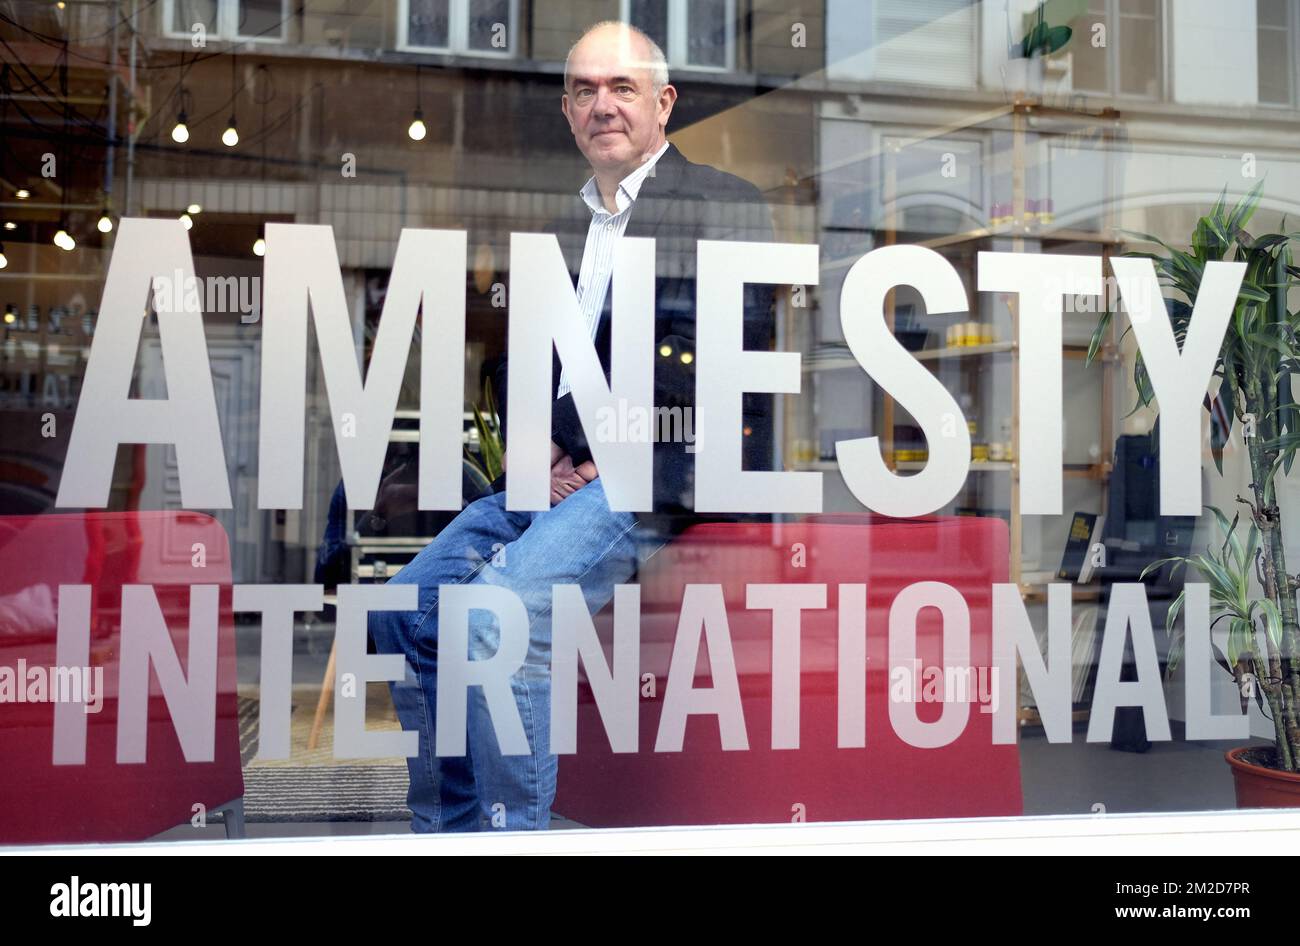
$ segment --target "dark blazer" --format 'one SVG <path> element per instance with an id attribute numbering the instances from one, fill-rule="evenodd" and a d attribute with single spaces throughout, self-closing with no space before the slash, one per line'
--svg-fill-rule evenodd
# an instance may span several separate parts
<path id="1" fill-rule="evenodd" d="M 710 166 L 692 163 L 671 142 L 639 189 L 625 233 L 629 237 L 653 237 L 656 241 L 654 407 L 682 409 L 682 417 L 691 416 L 690 433 L 694 432 L 696 308 L 696 246 L 697 240 L 772 241 L 771 211 L 755 185 Z M 654 512 L 638 514 L 638 521 L 671 536 L 694 521 L 739 518 L 734 516 L 698 516 L 693 513 L 694 455 L 683 435 L 669 441 L 656 439 L 654 447 Z M 744 469 L 773 470 L 773 396 L 744 395 Z M 570 393 L 555 399 L 562 367 L 553 349 L 552 440 L 569 454 L 576 465 L 592 457 Z M 748 284 L 744 294 L 745 348 L 770 350 L 775 336 L 774 287 Z M 573 213 L 553 221 L 548 231 L 558 235 L 576 287 L 591 211 L 575 193 Z M 611 283 L 597 329 L 595 347 L 607 379 L 610 375 Z M 507 363 L 503 358 L 494 380 L 503 438 L 507 438 Z M 493 485 L 503 489 L 504 476 Z"/>

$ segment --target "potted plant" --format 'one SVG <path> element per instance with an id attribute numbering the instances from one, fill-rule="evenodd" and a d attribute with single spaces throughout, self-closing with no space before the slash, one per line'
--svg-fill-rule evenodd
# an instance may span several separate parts
<path id="1" fill-rule="evenodd" d="M 1241 513 L 1231 518 L 1211 506 L 1222 542 L 1201 554 L 1151 563 L 1142 576 L 1168 564 L 1192 569 L 1210 586 L 1212 623 L 1229 622 L 1225 649 L 1215 648 L 1216 660 L 1235 678 L 1245 711 L 1252 697 L 1274 726 L 1273 746 L 1236 748 L 1227 753 L 1241 807 L 1300 807 L 1300 625 L 1297 618 L 1298 577 L 1288 573 L 1276 481 L 1290 471 L 1300 439 L 1300 422 L 1291 389 L 1292 375 L 1300 372 L 1300 311 L 1287 311 L 1287 291 L 1300 272 L 1293 264 L 1290 244 L 1299 234 L 1250 235 L 1245 229 L 1259 203 L 1261 184 L 1229 211 L 1222 195 L 1209 214 L 1198 219 L 1188 253 L 1142 233 L 1135 235 L 1162 248 L 1162 253 L 1128 253 L 1153 260 L 1163 286 L 1178 295 L 1166 309 L 1179 344 L 1184 338 L 1206 263 L 1229 259 L 1246 263 L 1245 275 L 1213 372 L 1222 380 L 1216 397 L 1205 402 L 1216 422 L 1211 446 L 1215 461 L 1222 475 L 1222 447 L 1236 422 L 1241 428 L 1250 463 L 1249 495 L 1237 497 L 1249 519 L 1244 540 L 1238 535 Z M 1174 626 L 1185 599 L 1180 593 L 1168 610 L 1165 628 L 1171 639 L 1169 669 L 1173 670 L 1182 651 L 1182 633 Z M 1150 406 L 1154 394 L 1139 353 L 1133 374 L 1140 404 Z M 1087 358 L 1095 357 L 1112 315 L 1107 311 L 1100 320 Z"/>
<path id="2" fill-rule="evenodd" d="M 477 454 L 467 444 L 464 451 L 465 463 L 472 469 L 485 488 L 503 473 L 502 460 L 504 449 L 500 435 L 500 421 L 491 380 L 485 377 L 483 385 L 483 407 L 471 405 L 477 437 Z"/>

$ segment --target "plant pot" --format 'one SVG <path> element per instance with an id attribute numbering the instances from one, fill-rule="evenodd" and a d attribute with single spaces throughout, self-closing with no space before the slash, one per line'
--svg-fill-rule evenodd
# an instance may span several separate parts
<path id="1" fill-rule="evenodd" d="M 1250 755 L 1260 752 L 1260 747 L 1240 747 L 1228 751 L 1225 757 L 1232 770 L 1238 808 L 1300 808 L 1300 773 L 1294 773 L 1264 766 L 1249 760 Z"/>
<path id="2" fill-rule="evenodd" d="M 1031 58 L 1011 58 L 1002 67 L 1005 97 L 1008 102 L 1019 100 L 1040 100 L 1043 93 L 1045 77 L 1044 59 L 1036 56 Z"/>

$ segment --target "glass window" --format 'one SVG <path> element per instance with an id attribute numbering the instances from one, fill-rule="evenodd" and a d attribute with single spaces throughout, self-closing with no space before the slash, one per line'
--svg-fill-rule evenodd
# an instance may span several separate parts
<path id="1" fill-rule="evenodd" d="M 174 33 L 188 33 L 192 31 L 195 24 L 202 24 L 210 35 L 218 32 L 218 21 L 217 16 L 218 0 L 172 0 L 172 14 L 168 28 Z"/>
<path id="2" fill-rule="evenodd" d="M 731 23 L 728 16 L 728 0 L 691 0 L 688 9 L 688 38 L 687 61 L 690 65 L 720 68 L 727 67 L 727 52 Z"/>
<path id="3" fill-rule="evenodd" d="M 1153 98 L 1159 96 L 1161 90 L 1162 64 L 1159 12 L 1161 0 L 1119 0 L 1119 91 L 1124 94 Z"/>
<path id="4" fill-rule="evenodd" d="M 671 67 L 682 67 L 721 70 L 731 68 L 734 61 L 735 0 L 622 0 L 623 19 L 643 30 L 663 49 Z"/>
<path id="5" fill-rule="evenodd" d="M 667 53 L 669 45 L 669 0 L 629 0 L 627 20 L 644 31 Z"/>
<path id="6" fill-rule="evenodd" d="M 283 39 L 287 23 L 288 6 L 286 0 L 238 0 L 236 7 L 238 18 L 236 35 L 243 38 Z"/>
<path id="7" fill-rule="evenodd" d="M 450 43 L 449 9 L 451 0 L 406 0 L 408 7 L 408 24 L 407 43 L 412 46 L 434 48 L 447 48 Z"/>
<path id="8" fill-rule="evenodd" d="M 449 52 L 482 56 L 513 56 L 517 47 L 514 18 L 518 0 L 397 0 L 400 18 L 398 42 L 399 48 Z"/>
<path id="9" fill-rule="evenodd" d="M 1284 0 L 1258 0 L 1257 56 L 1259 79 L 1259 102 L 1266 104 L 1292 104 L 1292 85 L 1297 62 L 1296 39 L 1290 19 L 1294 6 Z"/>
<path id="10" fill-rule="evenodd" d="M 1270 284 L 1300 250 L 1300 153 L 1294 77 L 1297 0 L 1260 2 L 1257 25 L 1235 5 L 1071 0 L 1046 4 L 1046 24 L 1075 29 L 1049 56 L 1008 61 L 1033 4 L 953 0 L 801 1 L 806 47 L 778 3 L 752 0 L 321 0 L 162 0 L 157 4 L 9 5 L 0 35 L 0 365 L 0 843 L 221 839 L 245 811 L 251 835 L 818 822 L 1228 810 L 1257 803 L 1233 771 L 1295 772 L 1300 686 L 1293 594 L 1258 577 L 1300 573 L 1300 471 L 1285 456 L 1298 443 L 1299 310 Z M 621 116 L 563 113 L 561 62 L 588 23 L 622 15 L 650 30 L 682 78 L 663 142 L 653 101 L 623 95 Z M 1204 362 L 1189 415 L 1168 410 L 1168 374 L 1148 373 L 1152 325 L 1184 338 L 1195 297 L 1229 311 L 1224 388 Z M 102 675 L 103 716 L 53 734 L 65 711 L 13 695 L 17 669 L 51 666 Z M 539 334 L 519 364 L 517 342 L 553 327 L 585 415 L 539 381 L 554 344 Z M 504 458 L 545 476 L 536 514 L 504 506 Z M 652 516 L 614 511 L 603 490 L 636 473 L 652 486 Z M 1257 42 L 1261 109 L 1197 100 L 1189 78 L 1252 99 Z M 654 404 L 630 404 L 618 362 L 645 366 Z M 1244 272 L 1246 305 L 1206 280 Z M 221 39 L 199 53 L 186 40 L 194 22 Z M 594 38 L 616 65 L 626 46 L 607 32 Z M 488 588 L 505 607 L 495 625 L 477 596 Z M 546 431 L 562 454 L 520 453 Z M 67 43 L 66 82 L 43 79 Z M 1233 594 L 1197 597 L 1209 574 Z M 15 61 L 19 41 L 47 67 Z M 647 268 L 626 281 L 613 262 Z"/>
<path id="11" fill-rule="evenodd" d="M 509 25 L 510 19 L 511 0 L 469 0 L 468 47 L 473 50 L 496 51 L 509 52 L 511 48 Z"/>
<path id="12" fill-rule="evenodd" d="M 163 0 L 165 32 L 175 35 L 191 35 L 195 23 L 202 23 L 210 38 L 281 42 L 285 39 L 291 14 L 289 0 Z"/>
<path id="13" fill-rule="evenodd" d="M 1152 98 L 1163 96 L 1163 71 L 1162 0 L 1089 0 L 1086 11 L 1069 22 L 1073 32 L 1068 46 L 1072 63 L 1072 86 L 1075 91 Z"/>

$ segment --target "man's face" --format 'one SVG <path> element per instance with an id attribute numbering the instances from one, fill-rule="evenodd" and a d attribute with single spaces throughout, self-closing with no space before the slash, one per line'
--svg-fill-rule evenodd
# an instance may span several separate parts
<path id="1" fill-rule="evenodd" d="M 633 170 L 647 153 L 658 149 L 676 92 L 668 85 L 656 95 L 648 66 L 649 53 L 640 37 L 625 30 L 611 28 L 592 33 L 581 42 L 570 57 L 568 82 L 561 106 L 580 149 L 595 170 Z"/>

